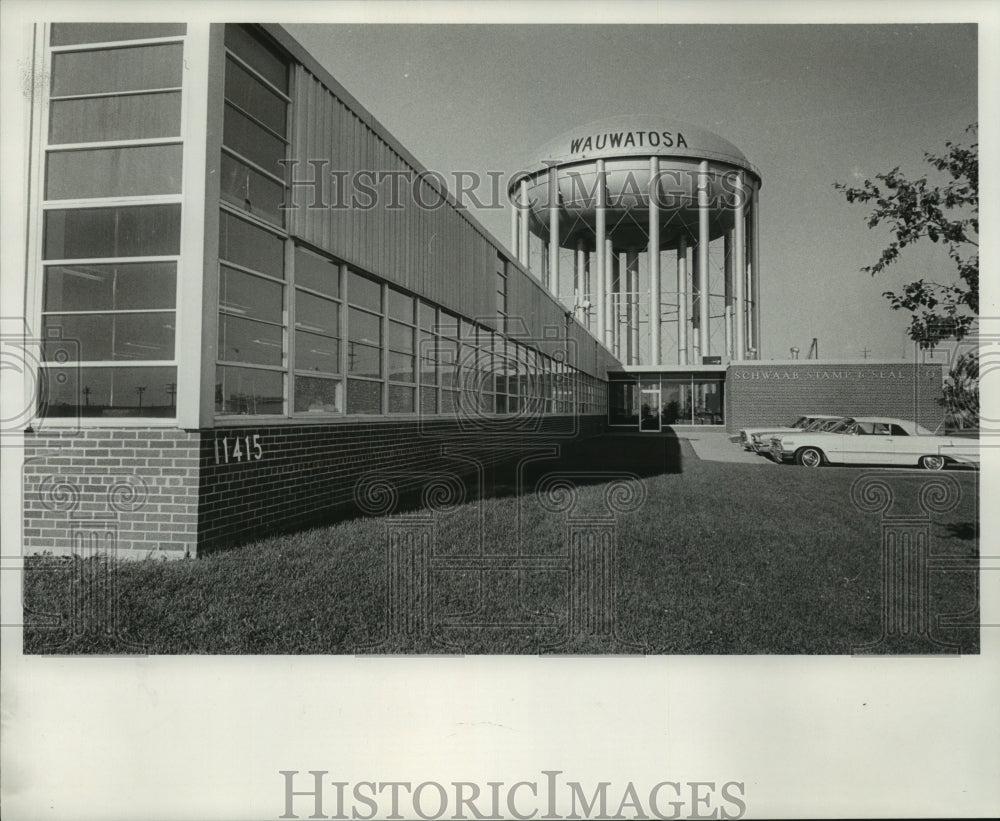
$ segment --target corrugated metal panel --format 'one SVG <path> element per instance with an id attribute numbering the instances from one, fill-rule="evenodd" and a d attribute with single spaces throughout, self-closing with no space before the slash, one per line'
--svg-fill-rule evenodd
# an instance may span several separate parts
<path id="1" fill-rule="evenodd" d="M 291 233 L 360 269 L 384 278 L 466 317 L 489 317 L 495 313 L 497 247 L 449 202 L 432 209 L 421 208 L 415 197 L 434 203 L 441 197 L 424 178 L 401 186 L 401 209 L 385 209 L 389 181 L 374 186 L 381 198 L 374 208 L 349 207 L 353 189 L 342 191 L 330 173 L 336 172 L 350 180 L 358 170 L 418 173 L 361 118 L 302 66 L 295 66 L 293 144 L 296 178 L 305 179 L 314 173 L 325 173 L 324 190 L 328 205 L 347 201 L 349 208 L 309 207 L 311 193 L 304 187 L 295 192 L 296 207 L 288 218 Z M 508 312 L 511 317 L 522 317 L 530 338 L 543 339 L 545 327 L 565 328 L 564 310 L 531 276 L 511 264 L 508 276 Z M 607 367 L 617 364 L 583 329 L 573 324 L 571 332 L 581 369 L 603 377 Z M 310 167 L 308 160 L 327 160 L 326 166 Z"/>

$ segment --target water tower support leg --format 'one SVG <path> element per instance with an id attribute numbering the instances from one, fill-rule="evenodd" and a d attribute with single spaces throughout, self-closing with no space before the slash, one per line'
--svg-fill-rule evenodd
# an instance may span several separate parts
<path id="1" fill-rule="evenodd" d="M 687 331 L 688 317 L 687 298 L 688 290 L 687 283 L 688 279 L 687 268 L 687 238 L 683 235 L 679 240 L 677 252 L 677 285 L 678 319 L 677 337 L 678 353 L 678 365 L 688 365 L 688 335 Z"/>
<path id="2" fill-rule="evenodd" d="M 648 191 L 649 208 L 648 223 L 649 311 L 649 364 L 653 367 L 659 367 L 661 363 L 661 292 L 660 269 L 659 208 L 658 196 L 659 170 L 658 157 L 650 157 L 650 183 Z"/>
<path id="3" fill-rule="evenodd" d="M 709 190 L 708 161 L 701 161 L 699 171 L 698 201 L 699 217 L 699 241 L 698 245 L 700 298 L 699 335 L 699 356 L 704 357 L 710 355 L 709 308 L 711 290 L 709 272 Z"/>

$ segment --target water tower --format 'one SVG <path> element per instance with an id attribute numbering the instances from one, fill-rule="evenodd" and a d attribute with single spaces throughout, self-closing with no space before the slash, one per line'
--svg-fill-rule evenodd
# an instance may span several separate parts
<path id="1" fill-rule="evenodd" d="M 512 247 L 519 258 L 629 369 L 668 370 L 754 358 L 760 349 L 758 210 L 759 172 L 733 144 L 704 128 L 659 118 L 626 116 L 580 126 L 546 144 L 526 171 L 511 181 L 508 191 L 512 204 Z"/>

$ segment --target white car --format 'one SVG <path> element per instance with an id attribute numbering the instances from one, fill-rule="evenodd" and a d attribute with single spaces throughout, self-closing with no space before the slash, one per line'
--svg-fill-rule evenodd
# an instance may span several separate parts
<path id="1" fill-rule="evenodd" d="M 769 451 L 771 437 L 787 431 L 814 429 L 819 423 L 840 419 L 844 417 L 821 414 L 807 414 L 799 417 L 793 422 L 788 425 L 776 425 L 741 429 L 739 433 L 741 445 L 743 449 L 760 453 Z"/>
<path id="2" fill-rule="evenodd" d="M 828 431 L 791 432 L 771 437 L 771 455 L 777 462 L 793 460 L 798 464 L 810 467 L 819 467 L 827 463 L 842 464 L 914 465 L 930 470 L 940 470 L 950 463 L 979 466 L 978 440 L 961 437 L 939 436 L 911 421 L 887 417 L 850 417 Z"/>

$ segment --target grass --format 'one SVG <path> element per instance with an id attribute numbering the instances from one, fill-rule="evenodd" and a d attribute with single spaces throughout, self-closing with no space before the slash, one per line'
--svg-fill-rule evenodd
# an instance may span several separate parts
<path id="1" fill-rule="evenodd" d="M 893 488 L 893 517 L 916 514 L 919 489 L 932 475 L 905 470 L 822 469 L 699 461 L 686 441 L 609 436 L 563 447 L 562 458 L 525 465 L 523 482 L 509 465 L 490 472 L 487 494 L 433 514 L 414 505 L 395 517 L 362 518 L 267 539 L 186 562 L 112 561 L 33 557 L 26 561 L 24 648 L 29 653 L 152 653 L 321 654 L 368 652 L 765 654 L 846 654 L 877 642 L 883 634 L 881 516 L 851 504 L 851 485 L 864 473 L 875 472 Z M 953 570 L 935 569 L 929 574 L 928 605 L 930 635 L 891 635 L 873 651 L 907 653 L 945 652 L 944 643 L 967 653 L 978 653 L 978 473 L 949 470 L 962 493 L 955 509 L 934 515 L 930 529 L 934 562 L 946 556 Z M 579 515 L 605 509 L 610 474 L 631 467 L 646 490 L 641 508 L 615 515 L 614 630 L 568 631 L 570 574 L 566 568 L 570 530 Z M 387 539 L 404 521 L 409 529 L 433 529 L 433 565 L 429 575 L 428 623 L 392 622 L 388 613 Z M 569 511 L 545 509 L 531 490 L 552 469 L 574 474 L 576 497 Z M 548 569 L 482 571 L 453 563 L 475 555 L 501 565 L 511 553 L 549 564 Z M 947 614 L 967 614 L 950 628 L 939 621 Z"/>

